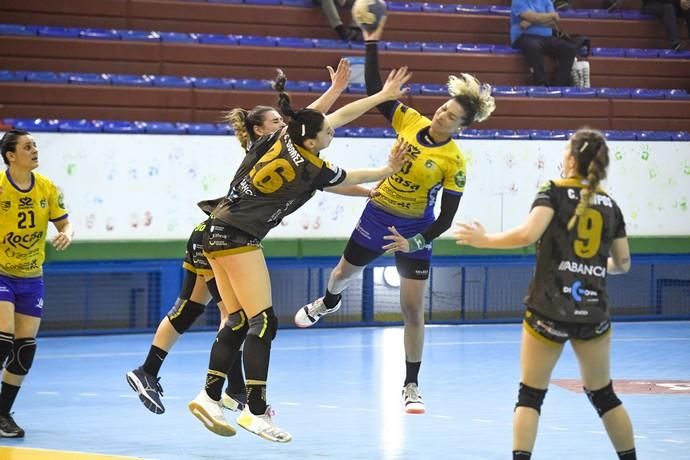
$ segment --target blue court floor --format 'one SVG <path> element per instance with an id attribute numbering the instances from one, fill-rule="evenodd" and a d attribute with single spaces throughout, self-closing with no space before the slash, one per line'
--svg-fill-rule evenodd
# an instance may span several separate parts
<path id="1" fill-rule="evenodd" d="M 380 459 L 384 460 L 509 459 L 511 448 L 511 418 L 519 381 L 518 356 L 521 326 L 513 325 L 429 326 L 419 385 L 427 405 L 426 415 L 404 415 L 399 399 L 404 374 L 401 327 L 294 330 L 280 330 L 273 348 L 268 396 L 275 409 L 277 423 L 292 433 L 293 442 L 283 445 L 270 443 L 239 429 L 236 437 L 222 438 L 206 430 L 187 410 L 187 404 L 203 386 L 213 332 L 189 333 L 182 337 L 161 370 L 167 412 L 156 416 L 145 409 L 125 382 L 125 373 L 144 360 L 152 335 L 41 338 L 35 363 L 14 408 L 16 421 L 28 432 L 24 440 L 0 440 L 0 448 L 10 446 L 88 452 L 163 460 L 182 459 Z M 613 341 L 613 380 L 656 381 L 669 394 L 619 394 L 633 418 L 639 459 L 668 460 L 690 459 L 690 386 L 676 381 L 690 381 L 690 322 L 656 322 L 652 323 L 615 323 Z M 584 395 L 552 384 L 542 410 L 541 426 L 533 459 L 617 459 L 595 412 Z M 553 379 L 578 379 L 578 367 L 568 346 L 554 372 Z M 234 424 L 232 412 L 227 417 Z"/>

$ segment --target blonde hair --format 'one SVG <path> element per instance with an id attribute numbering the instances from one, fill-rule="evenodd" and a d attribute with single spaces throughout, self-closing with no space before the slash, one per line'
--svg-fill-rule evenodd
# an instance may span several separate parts
<path id="1" fill-rule="evenodd" d="M 462 106 L 465 111 L 466 115 L 462 125 L 466 127 L 475 122 L 481 122 L 487 119 L 495 109 L 495 100 L 491 95 L 492 89 L 490 85 L 486 83 L 482 83 L 472 75 L 467 73 L 461 73 L 459 77 L 450 74 L 447 86 L 449 94 L 452 97 Z"/>
<path id="2" fill-rule="evenodd" d="M 607 175 L 607 168 L 609 164 L 608 147 L 604 136 L 601 132 L 587 128 L 582 128 L 575 133 L 571 138 L 570 143 L 570 153 L 575 159 L 577 167 L 577 174 L 587 179 L 586 186 L 582 189 L 579 202 L 572 217 L 568 223 L 568 230 L 572 229 L 589 206 L 590 202 L 601 182 Z"/>
<path id="3" fill-rule="evenodd" d="M 232 126 L 236 136 L 244 150 L 247 151 L 251 145 L 257 138 L 253 128 L 262 125 L 264 121 L 264 117 L 267 112 L 275 110 L 273 107 L 259 105 L 248 111 L 241 108 L 234 108 L 222 114 L 222 120 Z"/>

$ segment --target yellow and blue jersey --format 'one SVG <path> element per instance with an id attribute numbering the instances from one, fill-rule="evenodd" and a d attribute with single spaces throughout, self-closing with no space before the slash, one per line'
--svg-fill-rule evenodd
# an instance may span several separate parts
<path id="1" fill-rule="evenodd" d="M 26 190 L 22 190 L 14 183 L 7 170 L 0 175 L 0 236 L 2 243 L 0 255 L 0 274 L 13 277 L 24 278 L 38 277 L 42 275 L 42 265 L 45 259 L 45 240 L 49 221 L 54 222 L 68 217 L 61 192 L 51 180 L 41 174 L 33 173 L 31 186 Z"/>
<path id="2" fill-rule="evenodd" d="M 378 187 L 379 195 L 371 199 L 375 205 L 394 215 L 410 218 L 433 218 L 434 206 L 438 192 L 442 187 L 447 192 L 463 194 L 466 181 L 466 168 L 462 153 L 452 138 L 441 144 L 435 144 L 426 139 L 431 120 L 410 107 L 397 103 L 392 118 L 392 125 L 399 137 L 409 143 L 408 152 L 410 158 L 399 172 L 381 182 Z"/>

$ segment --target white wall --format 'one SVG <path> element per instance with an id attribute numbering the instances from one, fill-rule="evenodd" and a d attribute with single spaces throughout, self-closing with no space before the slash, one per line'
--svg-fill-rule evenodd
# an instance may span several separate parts
<path id="1" fill-rule="evenodd" d="M 223 195 L 243 153 L 236 140 L 232 136 L 79 134 L 36 133 L 39 149 L 40 171 L 54 180 L 62 189 L 80 240 L 163 239 L 186 239 L 194 226 L 206 217 L 194 205 L 199 200 Z M 634 235 L 690 235 L 690 222 L 688 204 L 690 197 L 690 142 L 611 142 L 610 178 L 605 186 L 622 208 L 628 224 L 628 233 Z M 464 140 L 458 141 L 468 163 L 468 184 L 456 220 L 481 220 L 490 231 L 508 228 L 521 222 L 528 211 L 538 185 L 546 179 L 558 177 L 565 141 L 523 141 Z M 364 199 L 318 192 L 311 201 L 271 232 L 272 237 L 301 238 L 348 237 L 364 205 Z M 346 169 L 379 165 L 383 162 L 393 139 L 362 139 L 336 138 L 322 156 Z"/>

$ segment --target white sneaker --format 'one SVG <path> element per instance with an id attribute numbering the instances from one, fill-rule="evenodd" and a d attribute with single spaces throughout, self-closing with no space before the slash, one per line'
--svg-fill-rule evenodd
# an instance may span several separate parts
<path id="1" fill-rule="evenodd" d="M 321 317 L 338 311 L 342 303 L 342 299 L 338 301 L 335 307 L 328 309 L 323 302 L 323 297 L 321 297 L 299 309 L 296 313 L 294 319 L 294 323 L 301 328 L 306 328 L 311 326 L 317 322 Z"/>
<path id="2" fill-rule="evenodd" d="M 221 436 L 234 436 L 236 431 L 226 420 L 223 413 L 223 407 L 220 402 L 214 400 L 209 397 L 203 388 L 198 395 L 188 405 L 189 409 L 195 417 L 201 421 L 207 429 Z"/>
<path id="3" fill-rule="evenodd" d="M 242 410 L 246 406 L 247 397 L 246 393 L 236 394 L 230 395 L 224 391 L 221 397 L 221 402 L 223 407 L 234 412 L 238 412 Z"/>
<path id="4" fill-rule="evenodd" d="M 242 411 L 236 420 L 239 426 L 267 440 L 271 441 L 284 443 L 289 442 L 292 438 L 289 433 L 275 425 L 272 419 L 273 412 L 270 406 L 267 406 L 266 411 L 263 415 L 255 415 L 251 413 L 248 404 Z"/>
<path id="5" fill-rule="evenodd" d="M 421 414 L 425 413 L 425 406 L 416 383 L 409 383 L 403 387 L 402 392 L 402 399 L 404 407 L 406 413 L 415 414 Z"/>

